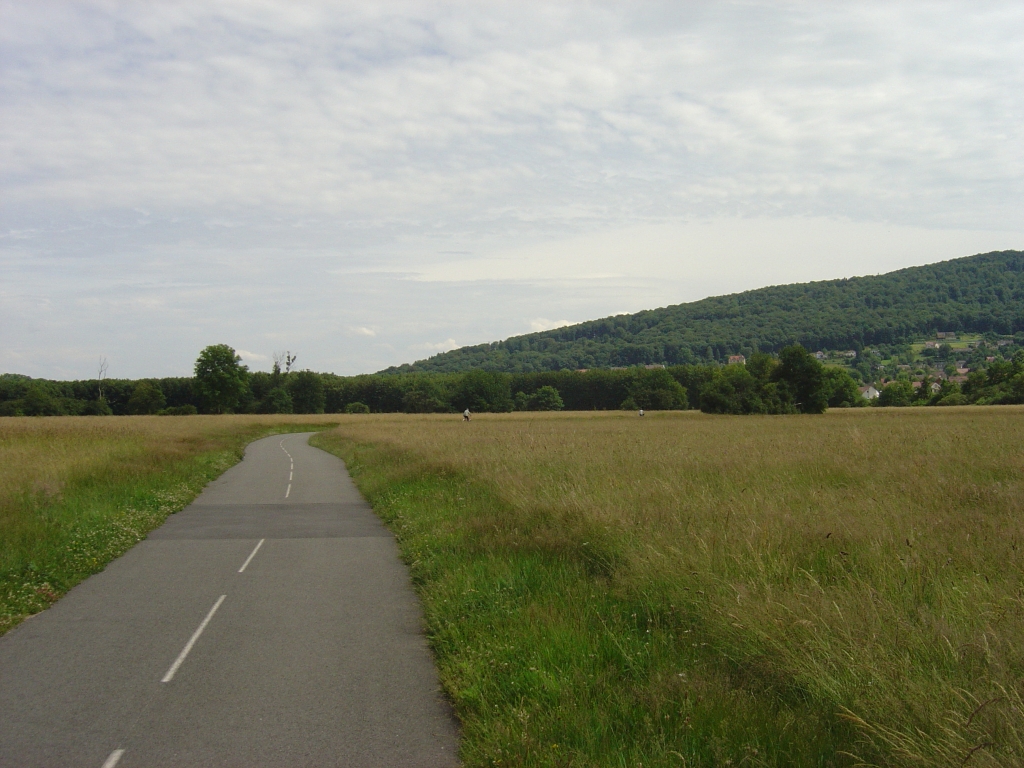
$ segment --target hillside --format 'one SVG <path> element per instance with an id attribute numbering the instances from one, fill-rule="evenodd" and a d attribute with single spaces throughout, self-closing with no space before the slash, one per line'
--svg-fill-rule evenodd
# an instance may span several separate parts
<path id="1" fill-rule="evenodd" d="M 778 350 L 794 341 L 810 349 L 858 349 L 864 346 L 900 344 L 939 331 L 1011 334 L 1024 330 L 1024 252 L 1003 250 L 879 275 L 770 287 L 625 315 L 614 316 L 548 331 L 513 337 L 499 342 L 464 347 L 413 363 L 387 369 L 381 373 L 428 372 L 456 372 L 472 369 L 523 372 L 655 364 L 679 364 L 725 360 L 731 354 Z"/>

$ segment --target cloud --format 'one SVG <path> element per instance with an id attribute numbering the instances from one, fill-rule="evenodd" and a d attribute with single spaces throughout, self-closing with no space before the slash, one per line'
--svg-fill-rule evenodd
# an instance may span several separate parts
<path id="1" fill-rule="evenodd" d="M 567 326 L 572 324 L 572 322 L 567 320 L 553 321 L 543 318 L 536 318 L 530 321 L 530 329 L 534 332 L 538 332 Z"/>
<path id="2" fill-rule="evenodd" d="M 106 353 L 128 375 L 188 373 L 199 348 L 228 338 L 258 350 L 275 338 L 300 347 L 306 365 L 352 373 L 400 363 L 425 338 L 484 342 L 522 331 L 523 318 L 597 317 L 773 283 L 880 271 L 1024 242 L 1024 7 L 1014 3 L 781 4 L 773 3 L 514 4 L 231 2 L 31 4 L 5 1 L 0 37 L 0 270 L 1 366 L 38 375 L 88 375 L 94 356 Z"/>
<path id="3" fill-rule="evenodd" d="M 411 350 L 425 350 L 434 353 L 450 351 L 460 346 L 454 339 L 450 338 L 442 342 L 436 343 L 426 342 L 410 346 Z"/>

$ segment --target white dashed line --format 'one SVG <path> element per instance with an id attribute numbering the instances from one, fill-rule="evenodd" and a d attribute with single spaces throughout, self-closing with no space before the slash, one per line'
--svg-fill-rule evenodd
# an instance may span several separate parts
<path id="1" fill-rule="evenodd" d="M 196 642 L 226 597 L 226 595 L 222 595 L 215 603 L 209 612 L 190 639 L 161 681 L 164 683 L 170 682 Z"/>
<path id="2" fill-rule="evenodd" d="M 279 445 L 279 446 L 290 459 L 290 464 L 289 481 L 285 495 L 286 500 L 290 496 L 291 484 L 293 479 L 294 467 L 294 459 L 290 453 L 285 449 L 283 444 L 287 438 L 283 438 Z"/>
<path id="3" fill-rule="evenodd" d="M 263 543 L 264 543 L 265 539 L 261 539 L 238 571 L 238 573 L 244 572 L 246 568 L 259 550 Z"/>
<path id="4" fill-rule="evenodd" d="M 104 763 L 102 768 L 115 768 L 115 767 L 125 752 L 123 749 L 118 749 L 113 751 Z"/>
<path id="5" fill-rule="evenodd" d="M 285 449 L 283 443 L 289 438 L 285 438 L 279 443 L 279 447 L 282 449 L 292 462 L 294 461 L 293 458 L 289 452 Z"/>

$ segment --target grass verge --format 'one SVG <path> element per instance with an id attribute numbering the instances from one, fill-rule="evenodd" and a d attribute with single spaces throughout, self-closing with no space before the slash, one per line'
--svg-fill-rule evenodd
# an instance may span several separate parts
<path id="1" fill-rule="evenodd" d="M 842 765 L 1015 766 L 1024 763 L 1024 667 L 1022 589 L 1024 410 L 976 409 L 835 412 L 824 417 L 706 417 L 699 414 L 482 416 L 467 425 L 436 417 L 386 416 L 349 419 L 313 441 L 344 459 L 360 488 L 397 536 L 420 594 L 443 682 L 463 722 L 462 757 L 467 765 L 594 766 L 817 766 Z"/>
<path id="2" fill-rule="evenodd" d="M 259 437 L 282 432 L 320 430 L 338 423 L 331 417 L 195 416 L 191 417 L 73 417 L 0 419 L 0 634 L 53 603 L 69 589 L 129 549 L 169 515 L 184 508 L 206 485 L 242 458 L 245 445 Z"/>

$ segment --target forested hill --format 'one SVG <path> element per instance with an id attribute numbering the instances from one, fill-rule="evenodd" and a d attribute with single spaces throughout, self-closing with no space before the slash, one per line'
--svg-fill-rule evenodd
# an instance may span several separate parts
<path id="1" fill-rule="evenodd" d="M 775 352 L 796 341 L 809 349 L 858 349 L 864 346 L 902 343 L 938 331 L 1014 333 L 1024 330 L 1024 252 L 1003 250 L 879 275 L 770 287 L 625 315 L 614 316 L 548 331 L 514 337 L 498 342 L 464 347 L 417 362 L 387 369 L 381 373 L 462 371 L 472 369 L 517 372 L 625 366 L 656 363 L 679 364 L 726 360 L 729 355 L 756 351 Z"/>

